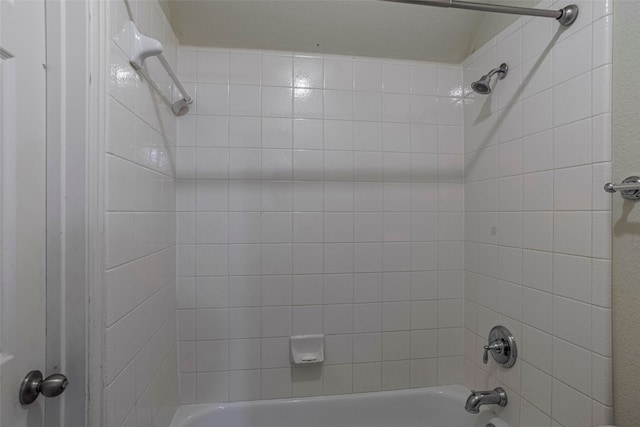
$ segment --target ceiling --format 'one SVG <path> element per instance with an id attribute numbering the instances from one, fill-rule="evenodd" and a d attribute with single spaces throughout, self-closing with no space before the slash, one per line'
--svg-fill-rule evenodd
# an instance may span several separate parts
<path id="1" fill-rule="evenodd" d="M 182 45 L 277 50 L 406 59 L 453 63 L 460 63 L 470 52 L 518 18 L 512 15 L 488 14 L 481 12 L 368 0 L 169 0 L 164 5 L 174 30 Z M 524 6 L 530 5 L 533 1 L 510 0 Z"/>

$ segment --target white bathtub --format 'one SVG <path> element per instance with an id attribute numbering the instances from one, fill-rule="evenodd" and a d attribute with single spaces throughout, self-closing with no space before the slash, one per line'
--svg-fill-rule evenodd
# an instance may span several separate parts
<path id="1" fill-rule="evenodd" d="M 357 394 L 348 395 L 216 404 L 188 405 L 179 408 L 170 427 L 484 427 L 491 423 L 498 427 L 510 427 L 486 407 L 477 416 L 466 412 L 463 407 L 470 390 L 462 386 L 445 386 L 408 390 Z"/>

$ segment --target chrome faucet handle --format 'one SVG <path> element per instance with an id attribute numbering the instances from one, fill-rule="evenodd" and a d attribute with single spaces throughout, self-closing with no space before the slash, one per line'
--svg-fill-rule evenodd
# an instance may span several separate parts
<path id="1" fill-rule="evenodd" d="M 484 345 L 483 361 L 484 365 L 488 363 L 488 355 L 489 351 L 491 351 L 495 354 L 502 354 L 505 346 L 505 344 L 501 339 L 487 345 Z"/>
<path id="2" fill-rule="evenodd" d="M 517 357 L 517 349 L 515 339 L 508 329 L 503 326 L 499 325 L 493 327 L 489 333 L 488 344 L 483 346 L 484 350 L 483 357 L 483 363 L 487 365 L 490 351 L 495 361 L 504 368 L 510 368 L 515 364 Z"/>

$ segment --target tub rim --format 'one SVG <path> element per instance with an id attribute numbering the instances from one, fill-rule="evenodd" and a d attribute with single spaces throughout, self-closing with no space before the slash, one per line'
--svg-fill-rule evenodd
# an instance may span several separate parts
<path id="1" fill-rule="evenodd" d="M 293 397 L 277 399 L 264 399 L 245 401 L 193 404 L 183 405 L 179 406 L 170 425 L 171 427 L 188 426 L 188 422 L 193 418 L 197 418 L 207 413 L 230 408 L 241 408 L 249 406 L 265 406 L 294 404 L 302 402 L 306 402 L 340 400 L 342 402 L 346 400 L 366 399 L 367 397 L 380 396 L 391 394 L 398 396 L 429 395 L 438 395 L 452 398 L 461 402 L 461 410 L 464 410 L 463 406 L 466 398 L 471 391 L 465 385 L 450 385 L 436 386 L 417 388 L 356 393 L 320 396 L 298 397 Z M 487 407 L 483 407 L 480 411 L 492 411 Z M 495 417 L 504 423 L 497 413 Z"/>

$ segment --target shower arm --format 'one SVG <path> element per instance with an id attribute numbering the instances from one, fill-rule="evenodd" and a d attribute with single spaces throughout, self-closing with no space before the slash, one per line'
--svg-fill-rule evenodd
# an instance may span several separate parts
<path id="1" fill-rule="evenodd" d="M 500 79 L 504 78 L 504 76 L 506 73 L 508 71 L 501 67 L 497 67 L 493 69 L 488 73 L 486 75 L 482 76 L 482 79 L 486 78 L 490 78 L 494 75 L 500 73 L 499 77 Z"/>
<path id="2" fill-rule="evenodd" d="M 541 17 L 554 18 L 563 26 L 569 26 L 575 21 L 578 15 L 578 7 L 575 5 L 570 5 L 558 10 L 549 10 L 511 6 L 498 5 L 454 0 L 384 0 L 382 1 L 412 4 L 431 6 L 472 10 L 501 13 Z"/>

